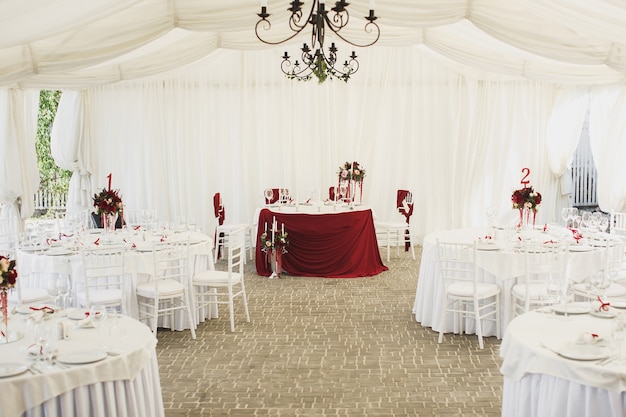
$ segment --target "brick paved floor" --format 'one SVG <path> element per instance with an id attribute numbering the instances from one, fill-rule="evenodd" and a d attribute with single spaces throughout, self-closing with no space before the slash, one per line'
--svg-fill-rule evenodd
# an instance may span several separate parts
<path id="1" fill-rule="evenodd" d="M 352 416 L 383 417 L 421 416 L 501 416 L 502 377 L 500 373 L 499 342 L 493 337 L 485 339 L 485 350 L 478 350 L 475 336 L 447 335 L 443 344 L 437 345 L 437 334 L 417 323 L 411 313 L 419 268 L 420 250 L 416 261 L 404 256 L 390 260 L 389 271 L 370 278 L 338 279 L 291 277 L 270 280 L 256 275 L 253 262 L 248 262 L 245 275 L 252 323 L 245 323 L 241 308 L 236 309 L 236 332 L 230 334 L 228 312 L 222 307 L 220 318 L 204 322 L 197 328 L 197 340 L 191 340 L 189 332 L 174 332 L 159 330 L 157 347 L 166 416 L 306 416 L 317 417 Z M 216 268 L 224 268 L 220 260 Z"/>

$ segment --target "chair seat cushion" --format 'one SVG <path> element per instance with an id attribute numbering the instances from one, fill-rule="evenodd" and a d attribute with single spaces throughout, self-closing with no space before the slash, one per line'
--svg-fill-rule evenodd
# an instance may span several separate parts
<path id="1" fill-rule="evenodd" d="M 216 271 L 211 270 L 198 273 L 193 276 L 193 285 L 212 286 L 224 286 L 228 285 L 229 281 L 229 273 L 226 271 Z M 234 284 L 241 282 L 241 277 L 239 273 L 233 273 L 231 282 Z"/>
<path id="2" fill-rule="evenodd" d="M 534 284 L 529 284 L 527 289 L 526 284 L 520 284 L 514 285 L 511 291 L 513 296 L 522 299 L 526 299 L 526 293 L 528 290 L 528 298 L 532 300 L 543 300 L 549 298 L 546 289 L 546 284 L 536 283 L 532 283 Z"/>
<path id="3" fill-rule="evenodd" d="M 175 296 L 184 293 L 185 288 L 183 284 L 173 279 L 162 279 L 158 281 L 158 296 L 161 297 Z M 155 298 L 157 295 L 154 282 L 151 281 L 141 283 L 136 285 L 136 293 L 141 296 L 149 298 Z"/>
<path id="4" fill-rule="evenodd" d="M 473 297 L 473 283 L 468 281 L 469 282 L 456 282 L 451 284 L 447 287 L 447 291 L 448 295 L 452 296 L 463 297 Z M 496 284 L 486 283 L 476 283 L 476 293 L 479 298 L 485 298 L 494 296 L 500 293 L 500 288 Z"/>
<path id="5" fill-rule="evenodd" d="M 29 304 L 42 301 L 50 301 L 51 299 L 50 295 L 47 292 L 47 290 L 39 288 L 21 288 L 22 304 Z M 19 304 L 18 291 L 14 289 L 14 290 L 9 293 L 9 299 L 8 297 L 9 304 Z"/>
<path id="6" fill-rule="evenodd" d="M 89 299 L 91 304 L 103 304 L 107 305 L 112 304 L 122 304 L 122 291 L 119 289 L 102 289 L 100 290 L 90 291 L 89 295 Z M 86 292 L 78 292 L 77 295 L 77 299 L 80 305 L 86 305 L 87 303 Z"/>

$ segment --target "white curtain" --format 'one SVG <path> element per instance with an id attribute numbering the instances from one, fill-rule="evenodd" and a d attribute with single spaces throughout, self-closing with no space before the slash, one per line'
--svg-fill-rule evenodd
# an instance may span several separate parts
<path id="1" fill-rule="evenodd" d="M 589 132 L 591 149 L 597 170 L 597 195 L 600 208 L 604 211 L 626 211 L 626 184 L 623 180 L 626 176 L 626 165 L 624 161 L 626 154 L 626 86 L 622 85 L 607 87 L 597 87 L 593 89 L 590 110 Z"/>
<path id="2" fill-rule="evenodd" d="M 0 171 L 0 203 L 5 204 L 8 210 L 3 210 L 3 216 L 9 216 L 13 215 L 23 219 L 30 217 L 34 211 L 34 196 L 39 184 L 39 175 L 35 147 L 38 107 L 39 91 L 11 89 L 0 89 L 0 145 L 2 160 Z"/>
<path id="3" fill-rule="evenodd" d="M 89 154 L 89 134 L 85 127 L 88 123 L 84 117 L 87 109 L 83 109 L 82 92 L 69 90 L 62 94 L 57 113 L 58 120 L 67 120 L 60 129 L 61 123 L 54 123 L 51 133 L 51 153 L 57 165 L 62 168 L 72 172 L 66 206 L 66 212 L 75 212 L 92 207 L 92 196 L 91 173 Z"/>
<path id="4" fill-rule="evenodd" d="M 545 133 L 556 90 L 552 84 L 524 81 L 484 82 L 458 74 L 450 62 L 421 47 L 381 48 L 362 50 L 362 69 L 347 83 L 331 80 L 321 85 L 287 80 L 278 69 L 280 50 L 249 52 L 220 50 L 182 76 L 91 88 L 84 92 L 82 106 L 89 111 L 83 127 L 88 133 L 93 189 L 105 186 L 110 173 L 128 208 L 157 208 L 161 220 L 173 221 L 180 215 L 193 216 L 209 232 L 213 226 L 212 195 L 221 191 L 229 222 L 251 222 L 256 208 L 262 203 L 263 188 L 288 186 L 300 201 L 326 199 L 328 187 L 337 184 L 337 167 L 347 161 L 359 161 L 365 168 L 364 203 L 373 207 L 380 220 L 396 220 L 395 195 L 397 188 L 413 189 L 416 205 L 412 223 L 418 240 L 432 230 L 485 224 L 484 207 L 491 204 L 502 214 L 511 212 L 510 193 L 520 185 L 522 167 L 530 167 L 532 184 L 546 196 L 539 221 L 552 221 L 558 182 L 548 165 Z M 76 126 L 75 113 L 60 111 L 54 126 L 63 132 L 66 125 Z"/>

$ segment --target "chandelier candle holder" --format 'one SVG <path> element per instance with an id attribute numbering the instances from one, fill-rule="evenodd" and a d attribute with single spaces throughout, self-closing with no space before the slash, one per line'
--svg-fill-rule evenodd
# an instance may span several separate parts
<path id="1" fill-rule="evenodd" d="M 265 222 L 264 232 L 260 237 L 261 250 L 266 254 L 266 262 L 270 264 L 272 272 L 269 278 L 281 278 L 282 270 L 282 255 L 288 253 L 287 248 L 289 245 L 288 233 L 285 231 L 284 222 L 279 229 L 275 216 L 273 219 L 270 232 L 268 232 L 268 226 Z"/>
<path id="2" fill-rule="evenodd" d="M 349 24 L 348 3 L 342 0 L 336 2 L 329 12 L 325 7 L 325 0 L 313 0 L 310 11 L 305 18 L 302 9 L 304 3 L 298 0 L 291 1 L 287 11 L 292 12 L 289 21 L 289 28 L 293 33 L 284 39 L 275 41 L 264 38 L 259 31 L 270 32 L 272 25 L 268 19 L 271 15 L 267 11 L 267 0 L 261 0 L 261 13 L 256 14 L 261 18 L 255 25 L 255 33 L 258 39 L 265 44 L 276 45 L 289 41 L 302 32 L 307 27 L 311 27 L 311 48 L 306 42 L 301 49 L 301 58 L 292 63 L 291 58 L 286 51 L 282 57 L 281 70 L 288 78 L 303 81 L 309 81 L 314 75 L 320 84 L 328 78 L 342 79 L 346 83 L 352 75 L 358 71 L 359 65 L 355 51 L 341 65 L 337 55 L 338 49 L 333 41 L 326 51 L 324 47 L 326 33 L 328 33 L 355 47 L 367 47 L 376 43 L 380 37 L 380 27 L 374 22 L 378 19 L 374 12 L 374 0 L 369 0 L 369 15 L 364 17 L 367 22 L 363 30 L 371 36 L 372 40 L 363 44 L 356 43 L 345 38 L 340 31 Z"/>
<path id="3" fill-rule="evenodd" d="M 352 162 L 346 162 L 341 166 L 339 167 L 338 174 L 338 186 L 337 190 L 342 194 L 341 197 L 343 201 L 351 204 L 358 200 L 358 204 L 362 204 L 363 182 L 366 175 L 365 169 L 356 161 Z"/>

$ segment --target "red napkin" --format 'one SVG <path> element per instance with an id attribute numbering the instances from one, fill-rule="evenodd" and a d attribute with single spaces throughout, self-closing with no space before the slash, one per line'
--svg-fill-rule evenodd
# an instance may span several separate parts
<path id="1" fill-rule="evenodd" d="M 94 244 L 96 245 L 99 245 L 100 239 L 99 237 L 98 240 L 97 238 L 95 242 L 94 240 Z"/>
<path id="2" fill-rule="evenodd" d="M 53 308 L 46 306 L 40 307 L 42 308 L 32 307 L 31 305 L 30 310 L 37 311 L 42 311 L 52 313 L 54 313 L 55 310 Z"/>
<path id="3" fill-rule="evenodd" d="M 135 231 L 140 230 L 141 226 L 139 225 L 138 225 L 133 228 Z"/>
<path id="4" fill-rule="evenodd" d="M 610 302 L 604 302 L 598 295 L 597 300 L 600 304 L 598 311 L 607 311 L 609 310 Z"/>

